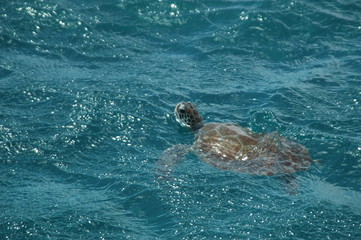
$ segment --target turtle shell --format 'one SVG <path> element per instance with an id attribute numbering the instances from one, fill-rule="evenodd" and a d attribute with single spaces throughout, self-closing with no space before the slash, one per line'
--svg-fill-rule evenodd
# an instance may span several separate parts
<path id="1" fill-rule="evenodd" d="M 203 126 L 196 134 L 196 139 L 193 148 L 202 160 L 220 169 L 231 170 L 259 175 L 271 175 L 283 173 L 291 173 L 308 169 L 312 161 L 306 148 L 281 136 L 277 133 L 273 133 L 262 135 L 253 132 L 236 124 L 228 123 L 211 123 Z"/>

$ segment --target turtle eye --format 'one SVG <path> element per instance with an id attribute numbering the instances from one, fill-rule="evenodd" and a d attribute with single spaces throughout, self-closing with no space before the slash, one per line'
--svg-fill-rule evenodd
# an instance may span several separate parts
<path id="1" fill-rule="evenodd" d="M 187 112 L 183 109 L 181 109 L 178 111 L 182 114 L 185 114 Z"/>

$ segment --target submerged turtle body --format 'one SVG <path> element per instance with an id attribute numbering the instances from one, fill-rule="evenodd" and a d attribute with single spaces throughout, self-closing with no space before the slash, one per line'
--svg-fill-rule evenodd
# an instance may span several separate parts
<path id="1" fill-rule="evenodd" d="M 196 135 L 196 140 L 192 148 L 200 157 L 204 161 L 216 167 L 227 170 L 231 170 L 241 172 L 245 172 L 258 175 L 272 175 L 282 173 L 291 173 L 308 169 L 310 165 L 311 160 L 307 149 L 300 145 L 280 136 L 276 133 L 262 135 L 254 133 L 238 125 L 230 123 L 211 123 L 205 125 L 199 129 Z"/>
<path id="2" fill-rule="evenodd" d="M 271 175 L 284 173 L 288 174 L 293 172 L 307 170 L 310 166 L 312 161 L 306 148 L 281 136 L 277 133 L 259 134 L 253 132 L 236 124 L 230 123 L 217 123 L 203 124 L 202 118 L 197 109 L 192 103 L 180 102 L 175 109 L 175 113 L 177 120 L 181 125 L 189 127 L 195 132 L 196 138 L 193 146 L 181 145 L 176 145 L 166 150 L 160 159 L 160 163 L 168 169 L 180 160 L 189 150 L 193 150 L 203 161 L 221 169 L 243 172 L 259 175 Z"/>

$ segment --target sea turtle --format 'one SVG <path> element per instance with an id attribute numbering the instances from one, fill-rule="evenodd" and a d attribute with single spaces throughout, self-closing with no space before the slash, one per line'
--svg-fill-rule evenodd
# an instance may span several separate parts
<path id="1" fill-rule="evenodd" d="M 214 123 L 204 124 L 202 118 L 194 104 L 190 102 L 181 102 L 176 105 L 174 112 L 177 120 L 182 126 L 189 127 L 195 134 L 195 141 L 193 145 L 178 144 L 171 147 L 164 151 L 159 160 L 158 164 L 163 173 L 170 173 L 174 165 L 186 155 L 190 151 L 195 152 L 203 161 L 221 169 L 230 170 L 258 175 L 292 174 L 297 171 L 302 171 L 307 170 L 310 166 L 312 161 L 309 155 L 309 151 L 303 146 L 287 139 L 281 136 L 277 133 L 259 134 L 233 123 Z"/>

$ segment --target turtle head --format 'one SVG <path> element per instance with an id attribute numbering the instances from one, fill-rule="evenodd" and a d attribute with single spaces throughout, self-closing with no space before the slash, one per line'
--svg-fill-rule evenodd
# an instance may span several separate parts
<path id="1" fill-rule="evenodd" d="M 202 119 L 195 105 L 190 102 L 186 103 L 187 102 L 181 102 L 176 105 L 174 112 L 176 117 L 176 120 L 183 126 L 190 127 L 193 131 L 197 130 L 203 126 Z"/>

